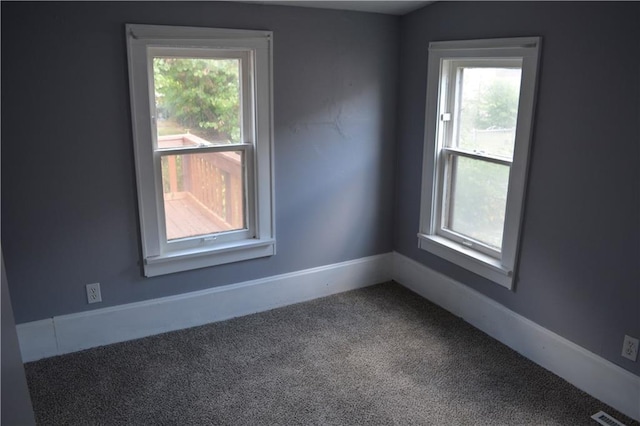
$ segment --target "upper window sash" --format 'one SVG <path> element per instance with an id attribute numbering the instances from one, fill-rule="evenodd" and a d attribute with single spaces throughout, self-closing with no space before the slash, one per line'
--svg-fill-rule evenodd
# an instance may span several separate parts
<path id="1" fill-rule="evenodd" d="M 515 58 L 507 57 L 497 57 L 489 59 L 473 57 L 464 59 L 443 57 L 441 60 L 441 69 L 440 71 L 442 83 L 440 90 L 440 119 L 439 126 L 442 126 L 442 132 L 438 142 L 438 148 L 455 148 L 460 136 L 459 134 L 462 87 L 463 82 L 462 75 L 462 70 L 466 68 L 491 68 L 522 69 L 522 59 L 519 57 Z M 507 53 L 505 50 L 500 53 Z M 449 119 L 444 120 L 445 116 Z M 478 52 L 474 54 L 477 56 Z"/>
<path id="2" fill-rule="evenodd" d="M 255 118 L 254 114 L 255 110 L 255 63 L 252 49 L 244 48 L 206 48 L 200 47 L 196 48 L 187 46 L 183 47 L 149 46 L 147 50 L 148 60 L 148 72 L 150 79 L 149 84 L 154 85 L 153 77 L 153 58 L 158 57 L 191 58 L 208 59 L 238 59 L 240 63 L 240 89 L 241 111 L 240 123 L 241 127 L 241 143 L 255 143 Z M 150 88 L 149 94 L 150 98 L 150 106 L 153 110 L 153 120 L 156 116 L 153 88 Z M 157 134 L 153 131 L 154 149 L 158 149 Z"/>

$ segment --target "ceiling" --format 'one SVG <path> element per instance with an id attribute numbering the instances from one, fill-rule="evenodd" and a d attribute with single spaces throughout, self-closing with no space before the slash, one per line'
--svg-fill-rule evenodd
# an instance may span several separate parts
<path id="1" fill-rule="evenodd" d="M 373 1 L 307 1 L 303 0 L 299 1 L 278 1 L 265 0 L 261 1 L 245 1 L 249 3 L 293 6 L 302 7 L 348 10 L 396 15 L 403 15 L 418 9 L 433 2 L 434 1 L 427 1 L 411 0 L 407 1 L 401 0 Z"/>

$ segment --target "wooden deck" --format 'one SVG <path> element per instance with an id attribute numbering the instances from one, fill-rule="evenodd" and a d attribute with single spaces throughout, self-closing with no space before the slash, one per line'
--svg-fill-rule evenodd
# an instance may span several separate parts
<path id="1" fill-rule="evenodd" d="M 187 193 L 173 193 L 171 194 L 165 194 L 165 208 L 167 239 L 169 240 L 211 234 L 217 232 L 229 230 L 231 227 L 206 208 Z"/>

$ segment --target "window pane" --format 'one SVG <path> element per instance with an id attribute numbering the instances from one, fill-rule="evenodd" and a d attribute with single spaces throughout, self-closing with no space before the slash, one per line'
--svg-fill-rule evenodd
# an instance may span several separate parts
<path id="1" fill-rule="evenodd" d="M 501 247 L 502 241 L 509 173 L 510 167 L 484 161 L 455 156 L 452 160 L 452 173 L 448 228 L 453 231 L 486 244 L 499 250 Z"/>
<path id="2" fill-rule="evenodd" d="M 162 157 L 162 177 L 167 239 L 172 240 L 183 238 L 207 235 L 225 231 L 241 229 L 245 228 L 244 207 L 244 160 L 242 151 L 199 153 L 180 155 L 167 155 Z"/>
<path id="3" fill-rule="evenodd" d="M 521 68 L 464 68 L 460 67 L 458 71 L 459 84 L 458 105 L 458 127 L 457 146 L 464 149 L 479 151 L 494 155 L 512 158 L 513 154 L 521 77 Z"/>
<path id="4" fill-rule="evenodd" d="M 226 59 L 153 57 L 153 64 L 156 114 L 156 127 L 159 148 L 166 148 L 188 146 L 196 146 L 209 143 L 218 144 L 237 143 L 241 141 L 241 110 L 240 59 Z"/>

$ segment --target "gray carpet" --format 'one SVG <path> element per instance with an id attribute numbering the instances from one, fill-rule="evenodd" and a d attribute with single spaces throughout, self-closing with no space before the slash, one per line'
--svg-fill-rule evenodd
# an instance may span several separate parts
<path id="1" fill-rule="evenodd" d="M 25 365 L 38 425 L 159 425 L 348 425 L 361 424 L 388 425 L 597 425 L 589 416 L 602 409 L 627 424 L 633 422 L 452 315 L 394 283 L 389 283 L 237 319 L 43 360 Z"/>

